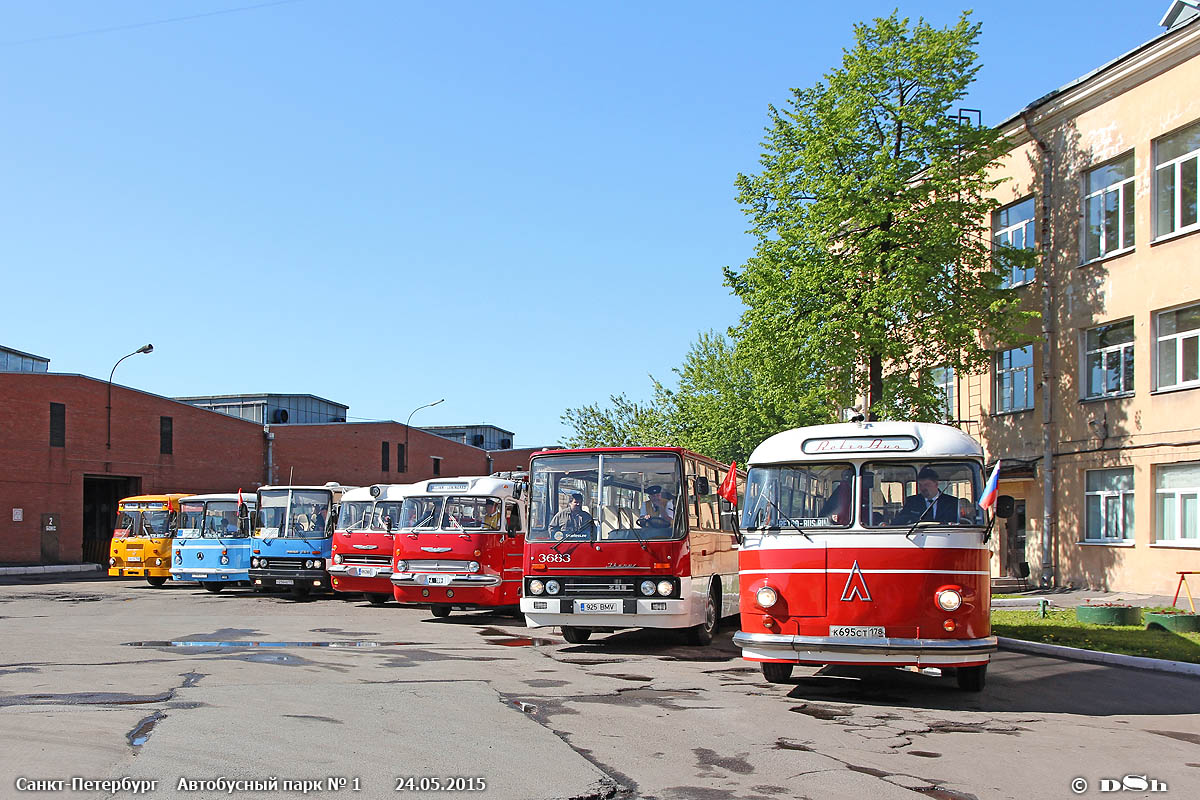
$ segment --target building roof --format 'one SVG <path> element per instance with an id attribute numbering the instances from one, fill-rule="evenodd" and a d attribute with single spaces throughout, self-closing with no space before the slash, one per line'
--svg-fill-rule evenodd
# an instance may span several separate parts
<path id="1" fill-rule="evenodd" d="M 41 361 L 49 362 L 49 358 L 17 350 L 14 348 L 0 345 L 0 350 L 25 358 L 29 358 Z"/>
<path id="2" fill-rule="evenodd" d="M 348 410 L 349 406 L 311 394 L 303 393 L 247 393 L 218 395 L 184 396 L 171 398 L 180 402 L 192 403 L 199 401 L 226 401 L 265 400 L 271 398 L 310 398 L 337 407 Z"/>

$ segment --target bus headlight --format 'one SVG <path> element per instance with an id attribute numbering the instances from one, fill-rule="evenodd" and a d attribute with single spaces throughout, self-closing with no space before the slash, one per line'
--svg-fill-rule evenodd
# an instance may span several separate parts
<path id="1" fill-rule="evenodd" d="M 180 552 L 176 552 L 175 555 L 175 559 L 174 559 L 176 564 L 182 564 L 182 553 Z"/>
<path id="2" fill-rule="evenodd" d="M 543 582 L 535 579 L 530 581 L 528 586 L 530 595 L 541 595 L 545 590 L 545 586 Z"/>
<path id="3" fill-rule="evenodd" d="M 156 558 L 155 561 L 155 565 L 157 566 L 161 566 L 163 562 L 161 558 Z"/>
<path id="4" fill-rule="evenodd" d="M 313 559 L 313 567 L 316 569 L 320 569 L 324 568 L 324 563 L 323 559 Z"/>
<path id="5" fill-rule="evenodd" d="M 650 596 L 654 594 L 656 590 L 656 586 L 653 580 L 643 580 L 639 587 L 641 594 L 646 596 Z"/>
<path id="6" fill-rule="evenodd" d="M 114 566 L 116 564 L 116 560 L 115 557 L 110 557 L 108 562 L 110 566 Z"/>
<path id="7" fill-rule="evenodd" d="M 219 560 L 220 564 L 225 565 L 230 564 L 228 555 L 222 555 Z"/>
<path id="8" fill-rule="evenodd" d="M 960 592 L 951 588 L 939 590 L 935 595 L 935 599 L 938 606 L 942 609 L 948 612 L 958 610 L 962 604 L 962 596 Z"/>
<path id="9" fill-rule="evenodd" d="M 471 561 L 467 566 L 468 572 L 475 573 L 479 572 L 480 568 L 479 562 L 475 561 Z"/>
<path id="10" fill-rule="evenodd" d="M 260 565 L 260 559 L 256 557 L 252 557 L 249 565 L 253 568 L 258 568 Z"/>
<path id="11" fill-rule="evenodd" d="M 395 564 L 395 572 L 408 572 L 408 567 L 407 562 L 403 560 L 398 560 Z"/>
<path id="12" fill-rule="evenodd" d="M 774 606 L 778 601 L 778 594 L 776 590 L 769 586 L 765 586 L 756 591 L 756 603 L 764 609 L 768 609 Z"/>
<path id="13" fill-rule="evenodd" d="M 333 564 L 341 564 L 343 560 L 342 554 L 334 554 L 333 559 Z"/>
<path id="14" fill-rule="evenodd" d="M 556 580 L 551 579 L 545 582 L 545 591 L 549 594 L 553 595 L 559 593 L 561 589 L 561 584 Z"/>
<path id="15" fill-rule="evenodd" d="M 668 580 L 663 580 L 658 582 L 657 587 L 658 594 L 665 597 L 671 595 L 674 590 L 674 584 Z"/>
<path id="16" fill-rule="evenodd" d="M 304 561 L 304 566 L 306 569 L 310 569 L 314 568 L 314 561 L 310 559 Z"/>

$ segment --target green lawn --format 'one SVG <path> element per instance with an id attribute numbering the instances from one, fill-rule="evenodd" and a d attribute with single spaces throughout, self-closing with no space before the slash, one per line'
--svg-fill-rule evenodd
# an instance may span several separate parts
<path id="1" fill-rule="evenodd" d="M 1179 634 L 1165 631 L 1153 631 L 1133 626 L 1105 626 L 1081 624 L 1076 621 L 1074 608 L 1050 608 L 1046 618 L 1041 618 L 1036 609 L 993 609 L 991 616 L 992 633 L 998 636 L 1067 646 L 1098 651 L 1195 663 L 1200 663 L 1200 634 L 1194 633 Z"/>

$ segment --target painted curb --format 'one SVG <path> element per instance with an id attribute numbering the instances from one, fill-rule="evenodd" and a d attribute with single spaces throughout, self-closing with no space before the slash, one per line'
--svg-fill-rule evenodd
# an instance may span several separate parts
<path id="1" fill-rule="evenodd" d="M 1044 596 L 1030 596 L 1032 597 L 1008 598 L 993 598 L 991 601 L 991 608 L 1011 608 L 1015 607 L 1024 608 L 1037 608 L 1040 600 L 1046 600 L 1049 607 L 1057 607 L 1052 598 Z"/>
<path id="2" fill-rule="evenodd" d="M 1042 643 L 1004 637 L 997 637 L 1000 649 L 1031 654 L 1048 656 L 1062 659 L 1129 668 L 1188 675 L 1200 677 L 1200 664 L 1102 652 L 1046 643 Z"/>
<path id="3" fill-rule="evenodd" d="M 0 575 L 34 575 L 68 573 L 78 573 L 99 571 L 101 567 L 97 564 L 69 564 L 67 565 L 46 565 L 34 566 L 0 567 Z"/>

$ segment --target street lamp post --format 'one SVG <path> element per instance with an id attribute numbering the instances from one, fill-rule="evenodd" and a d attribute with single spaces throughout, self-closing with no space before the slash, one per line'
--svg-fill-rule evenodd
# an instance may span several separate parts
<path id="1" fill-rule="evenodd" d="M 152 344 L 147 344 L 118 360 L 110 372 L 110 376 L 107 387 L 107 404 L 106 408 L 107 428 L 106 449 L 111 449 L 111 406 L 112 386 L 113 376 L 117 367 L 124 360 L 134 355 L 152 353 L 154 348 Z"/>
<path id="2" fill-rule="evenodd" d="M 444 402 L 445 397 L 436 401 L 418 407 L 410 413 L 406 422 L 404 457 L 402 467 L 402 472 L 407 474 L 409 462 L 409 438 L 410 428 L 409 423 L 413 415 L 418 411 L 422 409 L 437 405 Z"/>

